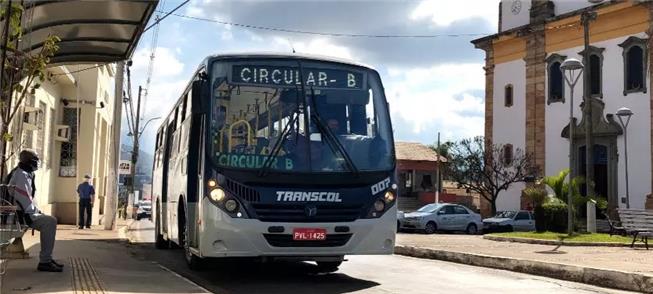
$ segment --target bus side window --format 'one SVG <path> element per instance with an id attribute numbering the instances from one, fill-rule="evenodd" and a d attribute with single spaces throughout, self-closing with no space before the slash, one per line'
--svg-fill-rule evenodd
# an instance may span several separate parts
<path id="1" fill-rule="evenodd" d="M 181 116 L 180 123 L 183 123 L 185 120 L 187 116 L 187 103 L 188 93 L 184 94 L 183 101 L 181 105 Z"/>
<path id="2" fill-rule="evenodd" d="M 192 116 L 192 90 L 188 90 L 190 91 L 186 94 L 185 101 L 185 108 L 187 118 Z"/>

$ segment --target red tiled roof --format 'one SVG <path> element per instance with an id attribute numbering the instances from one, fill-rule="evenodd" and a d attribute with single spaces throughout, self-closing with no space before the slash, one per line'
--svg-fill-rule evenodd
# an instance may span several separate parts
<path id="1" fill-rule="evenodd" d="M 438 154 L 433 150 L 427 146 L 423 144 L 414 142 L 395 142 L 395 148 L 397 160 L 423 161 L 427 161 L 436 162 L 438 159 Z M 439 157 L 441 162 L 447 162 L 447 158 L 443 157 Z"/>

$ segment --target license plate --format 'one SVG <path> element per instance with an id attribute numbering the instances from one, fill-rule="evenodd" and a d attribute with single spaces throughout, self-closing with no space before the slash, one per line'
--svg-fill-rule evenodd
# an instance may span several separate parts
<path id="1" fill-rule="evenodd" d="M 321 240 L 325 240 L 326 238 L 326 229 L 316 228 L 295 228 L 293 231 L 293 240 L 300 241 Z"/>

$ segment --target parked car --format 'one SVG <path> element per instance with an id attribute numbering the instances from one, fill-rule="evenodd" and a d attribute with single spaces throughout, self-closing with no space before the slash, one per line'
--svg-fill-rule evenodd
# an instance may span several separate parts
<path id="1" fill-rule="evenodd" d="M 151 214 L 152 208 L 151 201 L 147 200 L 146 200 L 139 202 L 136 215 L 136 219 L 139 220 L 145 218 L 147 218 L 151 220 L 152 216 L 152 212 Z"/>
<path id="2" fill-rule="evenodd" d="M 423 230 L 426 234 L 432 234 L 439 230 L 446 231 L 463 231 L 469 234 L 476 234 L 482 227 L 481 216 L 464 206 L 456 204 L 440 203 L 436 204 L 429 204 L 422 207 L 415 212 L 405 213 L 403 218 L 399 220 L 401 229 Z"/>
<path id="3" fill-rule="evenodd" d="M 399 232 L 401 228 L 401 220 L 405 218 L 404 217 L 405 213 L 402 211 L 397 211 L 397 232 Z"/>
<path id="4" fill-rule="evenodd" d="M 534 215 L 530 211 L 522 210 L 520 211 L 502 211 L 497 213 L 495 217 L 484 219 L 483 222 L 483 228 L 484 232 L 501 232 L 524 231 L 535 231 L 535 224 Z"/>

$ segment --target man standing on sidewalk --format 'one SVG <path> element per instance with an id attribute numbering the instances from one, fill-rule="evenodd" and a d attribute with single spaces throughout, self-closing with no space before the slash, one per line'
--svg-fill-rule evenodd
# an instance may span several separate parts
<path id="1" fill-rule="evenodd" d="M 78 185 L 77 191 L 79 195 L 79 229 L 83 229 L 85 225 L 85 228 L 90 228 L 91 224 L 92 212 L 92 208 L 94 203 L 95 193 L 94 187 L 90 184 L 91 176 L 86 174 L 84 177 L 85 181 Z"/>
<path id="2" fill-rule="evenodd" d="M 43 214 L 38 208 L 34 198 L 36 193 L 34 171 L 38 170 L 39 159 L 36 153 L 30 150 L 22 150 L 19 155 L 19 164 L 9 173 L 7 182 L 10 187 L 9 191 L 14 200 L 20 208 L 25 221 L 28 226 L 40 232 L 40 243 L 41 247 L 40 256 L 40 260 L 37 268 L 39 271 L 56 272 L 61 272 L 64 266 L 52 259 L 52 254 L 55 242 L 56 233 L 57 219 L 51 216 Z"/>

